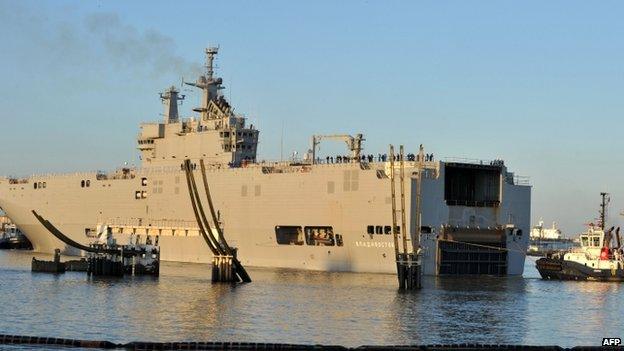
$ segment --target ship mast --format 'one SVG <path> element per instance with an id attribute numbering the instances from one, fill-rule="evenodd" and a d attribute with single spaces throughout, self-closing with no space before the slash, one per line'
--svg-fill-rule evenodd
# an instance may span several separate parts
<path id="1" fill-rule="evenodd" d="M 602 198 L 602 202 L 601 200 L 599 215 L 600 227 L 603 232 L 605 228 L 606 214 L 607 206 L 610 200 L 608 196 L 608 193 L 604 192 L 601 192 L 600 194 Z"/>
<path id="2" fill-rule="evenodd" d="M 208 114 L 208 107 L 211 100 L 217 99 L 219 90 L 223 89 L 222 85 L 222 78 L 214 78 L 214 61 L 215 57 L 218 53 L 219 47 L 210 47 L 205 49 L 206 56 L 205 73 L 204 75 L 199 76 L 196 82 L 183 82 L 185 84 L 202 89 L 202 97 L 201 106 L 192 110 L 201 114 L 202 119 L 206 119 Z"/>
<path id="3" fill-rule="evenodd" d="M 178 122 L 179 117 L 178 112 L 178 102 L 184 100 L 185 95 L 178 96 L 179 93 L 173 85 L 168 90 L 160 94 L 160 98 L 165 106 L 164 109 L 164 124 L 174 123 Z"/>

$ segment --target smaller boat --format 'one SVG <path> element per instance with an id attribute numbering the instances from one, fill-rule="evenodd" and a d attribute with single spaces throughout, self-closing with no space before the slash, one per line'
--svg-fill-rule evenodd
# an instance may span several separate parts
<path id="1" fill-rule="evenodd" d="M 624 254 L 619 228 L 604 229 L 604 216 L 606 204 L 606 193 L 602 193 L 603 199 L 601 207 L 601 218 L 598 225 L 590 224 L 588 230 L 580 236 L 580 247 L 548 254 L 547 257 L 541 258 L 536 261 L 536 266 L 543 279 L 564 280 L 609 281 L 624 281 Z"/>
<path id="2" fill-rule="evenodd" d="M 32 245 L 28 239 L 24 236 L 14 224 L 4 224 L 2 233 L 0 231 L 0 249 L 32 249 Z"/>

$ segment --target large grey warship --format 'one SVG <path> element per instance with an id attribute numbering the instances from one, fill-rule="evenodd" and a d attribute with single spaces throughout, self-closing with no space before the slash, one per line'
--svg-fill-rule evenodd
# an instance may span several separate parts
<path id="1" fill-rule="evenodd" d="M 222 79 L 214 76 L 213 61 L 218 49 L 208 48 L 205 73 L 190 85 L 202 91 L 201 104 L 193 118 L 179 118 L 178 105 L 183 96 L 173 87 L 160 95 L 165 108 L 163 121 L 141 124 L 138 140 L 142 163 L 138 168 L 123 167 L 111 173 L 95 172 L 54 175 L 36 175 L 26 178 L 0 178 L 0 206 L 31 241 L 35 250 L 50 253 L 59 248 L 70 254 L 79 254 L 48 233 L 32 214 L 33 210 L 45 217 L 76 242 L 87 244 L 103 229 L 110 230 L 119 242 L 149 240 L 160 244 L 162 260 L 189 262 L 211 262 L 212 255 L 200 235 L 189 199 L 182 162 L 189 158 L 195 165 L 204 160 L 220 224 L 244 265 L 335 271 L 394 273 L 396 269 L 392 231 L 392 215 L 389 174 L 395 171 L 387 158 L 364 156 L 362 135 L 313 136 L 310 152 L 303 159 L 284 162 L 259 162 L 257 155 L 259 131 L 236 113 L 222 94 Z M 529 237 L 531 187 L 514 176 L 502 161 L 450 162 L 436 161 L 421 154 L 405 162 L 407 176 L 405 182 L 407 228 L 399 228 L 399 233 L 420 244 L 424 274 L 522 274 Z M 337 161 L 316 153 L 318 142 L 328 137 L 346 140 L 349 155 Z"/>

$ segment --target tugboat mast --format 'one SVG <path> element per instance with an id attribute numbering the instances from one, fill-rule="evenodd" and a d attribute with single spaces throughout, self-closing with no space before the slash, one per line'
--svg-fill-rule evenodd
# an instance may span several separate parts
<path id="1" fill-rule="evenodd" d="M 610 199 L 608 197 L 608 193 L 604 192 L 601 192 L 600 194 L 602 198 L 601 204 L 600 205 L 600 209 L 599 213 L 600 217 L 599 216 L 600 223 L 600 227 L 603 232 L 605 228 L 606 216 L 606 208 Z"/>

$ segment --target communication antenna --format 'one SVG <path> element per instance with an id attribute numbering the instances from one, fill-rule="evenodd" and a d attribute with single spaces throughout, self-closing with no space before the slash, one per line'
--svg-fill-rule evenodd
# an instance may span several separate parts
<path id="1" fill-rule="evenodd" d="M 234 105 L 232 98 L 232 88 L 233 86 L 231 76 L 229 80 L 228 78 L 229 85 L 228 94 L 228 100 L 231 105 Z"/>
<path id="2" fill-rule="evenodd" d="M 283 119 L 282 121 L 282 125 L 280 143 L 280 162 L 283 162 L 283 145 L 284 133 L 285 123 Z"/>
<path id="3" fill-rule="evenodd" d="M 182 75 L 181 80 L 180 90 L 186 92 L 193 92 L 193 90 L 187 86 L 189 85 L 187 81 L 186 83 L 183 76 Z"/>

